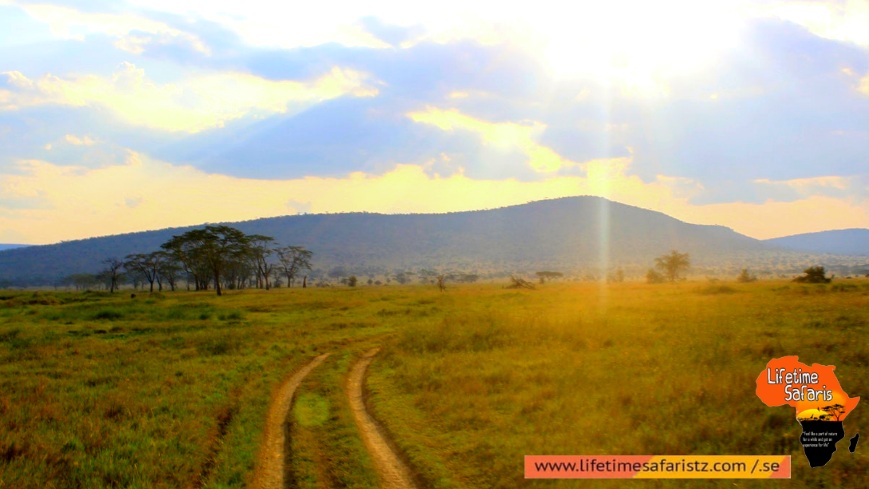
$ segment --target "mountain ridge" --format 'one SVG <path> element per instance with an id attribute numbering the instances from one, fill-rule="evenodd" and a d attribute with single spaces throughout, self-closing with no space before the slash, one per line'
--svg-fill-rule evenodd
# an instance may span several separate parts
<path id="1" fill-rule="evenodd" d="M 764 242 L 786 249 L 806 252 L 864 256 L 869 255 L 869 229 L 861 228 L 846 228 L 848 229 L 830 230 L 785 236 L 766 240 Z"/>
<path id="2" fill-rule="evenodd" d="M 717 268 L 732 270 L 762 264 L 771 251 L 784 257 L 784 266 L 798 267 L 806 261 L 803 255 L 778 251 L 768 243 L 740 234 L 725 226 L 689 224 L 660 212 L 589 196 L 578 196 L 537 201 L 493 209 L 432 214 L 383 214 L 364 212 L 271 217 L 224 224 L 233 226 L 248 234 L 272 235 L 278 245 L 299 245 L 313 251 L 314 276 L 350 274 L 365 275 L 388 275 L 400 270 L 436 269 L 483 274 L 532 273 L 536 270 L 554 269 L 578 276 L 604 276 L 618 267 L 635 276 L 642 275 L 654 262 L 654 258 L 674 249 L 690 253 L 696 273 L 706 273 Z M 200 225 L 130 233 L 0 251 L 0 282 L 15 285 L 48 285 L 74 273 L 96 273 L 106 258 L 122 258 L 128 254 L 154 251 L 170 238 Z"/>

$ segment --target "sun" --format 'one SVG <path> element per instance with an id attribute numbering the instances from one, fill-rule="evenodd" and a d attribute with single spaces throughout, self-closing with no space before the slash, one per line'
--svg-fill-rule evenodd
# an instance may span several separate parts
<path id="1" fill-rule="evenodd" d="M 556 13 L 550 12 L 529 19 L 538 35 L 540 56 L 555 79 L 594 77 L 601 81 L 615 84 L 624 90 L 644 95 L 666 92 L 668 80 L 677 77 L 698 75 L 726 50 L 734 46 L 740 36 L 736 13 L 725 3 L 670 0 L 651 2 L 640 0 L 619 0 L 607 2 L 580 2 L 566 11 Z"/>

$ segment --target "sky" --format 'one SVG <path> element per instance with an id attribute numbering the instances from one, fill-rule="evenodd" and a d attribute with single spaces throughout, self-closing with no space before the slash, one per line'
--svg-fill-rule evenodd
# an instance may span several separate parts
<path id="1" fill-rule="evenodd" d="M 832 229 L 869 228 L 869 1 L 600 1 L 470 2 L 310 2 L 133 0 L 47 1 L 0 0 L 0 243 L 37 244 L 163 228 L 295 214 L 348 212 L 423 213 L 487 209 L 564 196 L 591 195 L 662 212 L 690 223 L 722 225 L 759 239 Z"/>

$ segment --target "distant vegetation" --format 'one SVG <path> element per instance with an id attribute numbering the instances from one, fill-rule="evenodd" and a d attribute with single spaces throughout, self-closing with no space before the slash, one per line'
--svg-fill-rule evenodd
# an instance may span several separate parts
<path id="1" fill-rule="evenodd" d="M 593 197 L 578 197 L 536 202 L 499 209 L 442 214 L 388 215 L 361 213 L 286 216 L 226 224 L 248 236 L 272 237 L 272 244 L 291 245 L 316 252 L 316 264 L 309 270 L 277 278 L 274 273 L 259 272 L 260 280 L 268 279 L 269 284 L 245 283 L 243 287 L 299 286 L 307 274 L 308 285 L 335 284 L 354 274 L 360 283 L 403 284 L 422 282 L 434 284 L 438 274 L 454 275 L 448 282 L 468 280 L 504 281 L 511 273 L 530 277 L 538 271 L 556 271 L 564 274 L 563 280 L 618 281 L 642 280 L 650 265 L 661 252 L 675 248 L 691 255 L 691 276 L 735 277 L 742 268 L 750 268 L 758 278 L 790 278 L 812 264 L 820 263 L 839 276 L 869 274 L 869 262 L 864 258 L 786 251 L 719 226 L 704 226 L 685 223 L 662 214 Z M 105 269 L 104 259 L 153 254 L 174 237 L 203 227 L 199 226 L 126 234 L 0 251 L 0 287 L 48 286 L 94 288 L 82 274 L 95 274 Z M 138 286 L 151 287 L 145 272 L 137 273 Z M 291 265 L 276 263 L 274 255 L 269 263 L 291 271 Z M 182 287 L 187 272 L 178 271 Z M 161 287 L 155 278 L 154 289 Z M 163 281 L 164 289 L 173 286 Z"/>
<path id="2" fill-rule="evenodd" d="M 743 268 L 740 273 L 737 277 L 737 282 L 742 283 L 746 283 L 753 282 L 757 280 L 757 276 L 750 273 L 747 268 Z"/>
<path id="3" fill-rule="evenodd" d="M 647 283 L 660 283 L 665 281 L 674 282 L 683 278 L 685 273 L 690 266 L 690 257 L 688 253 L 682 253 L 673 249 L 669 254 L 660 256 L 655 259 L 655 268 L 649 269 L 646 275 L 646 279 Z"/>
<path id="4" fill-rule="evenodd" d="M 298 274 L 311 269 L 312 252 L 300 246 L 276 246 L 272 237 L 260 235 L 248 235 L 235 228 L 223 225 L 209 225 L 199 229 L 195 229 L 173 237 L 160 246 L 161 250 L 127 255 L 124 260 L 109 258 L 103 260 L 104 269 L 95 276 L 76 274 L 69 276 L 66 281 L 79 289 L 105 282 L 110 292 L 117 290 L 124 278 L 135 284 L 147 282 L 150 292 L 154 293 L 155 283 L 158 291 L 162 291 L 165 284 L 174 292 L 181 277 L 197 291 L 213 288 L 218 296 L 222 295 L 223 289 L 241 289 L 250 287 L 268 289 L 285 277 L 288 286 L 292 286 Z"/>
<path id="5" fill-rule="evenodd" d="M 549 271 L 540 271 L 535 273 L 538 276 L 540 284 L 544 284 L 546 280 L 552 280 L 557 278 L 561 278 L 565 275 L 561 272 Z"/>
<path id="6" fill-rule="evenodd" d="M 831 278 L 826 277 L 826 272 L 824 266 L 813 266 L 804 270 L 804 275 L 795 278 L 793 281 L 803 283 L 827 283 L 831 282 Z"/>

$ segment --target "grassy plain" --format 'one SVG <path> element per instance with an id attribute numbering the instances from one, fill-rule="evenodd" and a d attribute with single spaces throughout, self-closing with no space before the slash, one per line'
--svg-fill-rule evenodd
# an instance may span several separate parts
<path id="1" fill-rule="evenodd" d="M 541 290 L 458 289 L 430 299 L 430 308 L 446 312 L 410 322 L 385 346 L 383 356 L 373 364 L 369 379 L 375 415 L 385 423 L 398 444 L 433 488 L 576 487 L 577 481 L 524 481 L 521 466 L 525 454 L 791 454 L 794 468 L 791 481 L 693 481 L 693 485 L 723 487 L 865 487 L 869 477 L 866 449 L 850 455 L 845 439 L 831 462 L 825 468 L 810 470 L 799 443 L 800 428 L 791 407 L 768 408 L 755 395 L 755 380 L 771 358 L 798 354 L 802 362 L 837 365 L 836 375 L 849 395 L 866 397 L 869 375 L 866 335 L 869 322 L 869 282 L 830 285 L 764 284 L 592 285 L 547 285 Z M 848 416 L 845 425 L 848 439 L 869 420 L 865 404 Z M 638 481 L 645 487 L 692 485 L 691 481 Z M 622 486 L 624 481 L 584 481 L 585 485 Z"/>
<path id="2" fill-rule="evenodd" d="M 384 346 L 369 370 L 370 405 L 425 485 L 436 488 L 576 487 L 576 481 L 524 481 L 521 458 L 526 454 L 792 454 L 792 481 L 694 481 L 694 485 L 719 487 L 863 487 L 869 476 L 865 446 L 850 454 L 845 439 L 827 467 L 809 470 L 798 441 L 800 430 L 791 407 L 767 408 L 754 394 L 754 381 L 770 358 L 797 354 L 803 363 L 837 364 L 836 374 L 847 393 L 865 398 L 845 422 L 846 438 L 867 424 L 869 282 L 840 280 L 827 285 L 688 283 L 674 285 L 554 283 L 532 290 L 508 290 L 497 284 L 450 286 L 444 294 L 431 285 L 233 292 L 223 297 L 186 292 L 131 298 L 125 294 L 0 291 L 0 487 L 243 487 L 250 481 L 271 392 L 289 373 L 323 351 L 333 354 L 302 383 L 290 421 L 291 480 L 295 487 L 374 487 L 376 475 L 355 430 L 343 388 L 352 361 L 373 345 Z M 646 481 L 644 487 L 685 485 L 684 481 Z M 596 481 L 615 488 L 620 481 Z"/>

